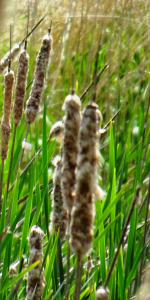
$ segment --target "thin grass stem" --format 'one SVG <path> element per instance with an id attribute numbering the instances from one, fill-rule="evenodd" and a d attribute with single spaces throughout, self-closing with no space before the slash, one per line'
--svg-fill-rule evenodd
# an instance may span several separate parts
<path id="1" fill-rule="evenodd" d="M 65 299 L 68 300 L 69 298 L 69 293 L 70 285 L 69 281 L 70 273 L 70 247 L 69 243 L 70 233 L 70 229 L 69 231 L 70 227 L 71 217 L 71 212 L 69 212 L 68 223 L 68 242 L 67 257 L 67 271 L 66 286 L 66 294 Z"/>
<path id="2" fill-rule="evenodd" d="M 13 138 L 12 146 L 11 150 L 11 154 L 9 168 L 7 182 L 7 189 L 6 196 L 6 200 L 7 202 L 8 194 L 9 187 L 10 177 L 12 164 L 13 156 L 14 148 L 16 133 L 17 126 L 15 123 Z"/>
<path id="3" fill-rule="evenodd" d="M 3 158 L 1 165 L 1 174 L 0 187 L 0 214 L 2 210 L 2 193 L 3 179 L 4 165 L 4 160 Z"/>
<path id="4" fill-rule="evenodd" d="M 136 195 L 131 204 L 130 209 L 123 231 L 118 247 L 116 252 L 111 266 L 106 279 L 104 286 L 105 289 L 107 286 L 111 275 L 117 259 L 119 252 L 125 236 L 125 234 L 127 230 L 128 225 L 130 221 L 133 211 L 135 205 L 138 201 L 139 197 L 140 188 L 137 188 L 137 190 Z"/>

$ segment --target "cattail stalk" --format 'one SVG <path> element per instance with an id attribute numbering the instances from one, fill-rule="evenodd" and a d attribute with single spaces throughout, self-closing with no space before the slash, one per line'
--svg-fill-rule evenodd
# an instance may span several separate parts
<path id="1" fill-rule="evenodd" d="M 34 291 L 35 292 L 32 300 L 42 299 L 43 291 L 44 287 L 43 280 L 43 271 L 42 269 L 43 252 L 42 246 L 43 242 L 44 233 L 41 229 L 41 228 L 37 226 L 33 226 L 30 233 L 29 240 L 30 249 L 29 258 L 29 266 L 33 264 L 35 262 L 39 260 L 40 260 L 40 262 L 37 267 L 33 268 L 28 274 L 27 281 L 27 294 L 25 300 L 31 300 Z"/>

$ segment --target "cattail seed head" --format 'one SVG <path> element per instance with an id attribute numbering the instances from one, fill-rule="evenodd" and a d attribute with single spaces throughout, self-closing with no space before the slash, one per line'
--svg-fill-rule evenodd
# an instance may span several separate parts
<path id="1" fill-rule="evenodd" d="M 80 99 L 77 95 L 73 94 L 74 95 L 68 95 L 65 100 L 63 108 L 65 109 L 66 117 L 65 116 L 64 127 L 64 133 L 62 151 L 62 176 L 61 183 L 62 193 L 63 199 L 69 211 L 72 209 L 74 202 L 75 179 L 75 173 L 76 165 L 78 150 L 78 137 L 81 117 L 80 108 L 81 104 Z"/>
<path id="2" fill-rule="evenodd" d="M 25 113 L 26 121 L 30 124 L 32 124 L 35 120 L 37 116 L 39 109 L 39 105 L 43 89 L 44 85 L 44 83 L 45 71 L 48 63 L 51 47 L 52 49 L 52 36 L 49 34 L 48 34 L 44 36 L 43 39 L 40 51 L 37 58 L 37 62 L 36 66 L 34 79 L 31 92 L 30 93 L 29 98 L 26 103 L 26 108 Z"/>
<path id="3" fill-rule="evenodd" d="M 104 288 L 102 285 L 96 292 L 96 300 L 108 300 L 109 298 L 110 293 L 108 289 L 109 288 Z"/>
<path id="4" fill-rule="evenodd" d="M 52 138 L 56 139 L 57 142 L 61 144 L 63 139 L 63 135 L 64 125 L 62 121 L 58 121 L 51 127 L 50 134 L 50 138 Z"/>
<path id="5" fill-rule="evenodd" d="M 27 294 L 25 299 L 28 300 L 30 300 L 35 289 L 35 293 L 33 299 L 33 300 L 37 300 L 42 299 L 43 289 L 44 288 L 43 281 L 43 272 L 41 269 L 43 257 L 42 243 L 43 243 L 44 232 L 37 226 L 33 226 L 30 233 L 29 240 L 30 249 L 29 258 L 29 262 L 28 264 L 30 265 L 39 260 L 40 260 L 40 263 L 28 273 L 27 282 Z"/>
<path id="6" fill-rule="evenodd" d="M 0 75 L 7 66 L 8 68 L 8 61 L 11 57 L 11 59 L 15 58 L 15 57 L 18 53 L 20 49 L 19 45 L 17 43 L 11 50 L 11 54 L 10 51 L 7 52 L 5 56 L 1 59 L 0 64 Z"/>
<path id="7" fill-rule="evenodd" d="M 10 117 L 11 109 L 12 97 L 14 78 L 14 72 L 12 71 L 5 73 L 4 85 L 5 84 L 4 96 L 3 115 L 1 125 L 1 156 L 2 160 L 5 160 L 7 158 L 9 141 L 10 132 L 11 128 L 10 123 Z"/>
<path id="8" fill-rule="evenodd" d="M 16 90 L 15 97 L 13 112 L 14 123 L 18 126 L 20 122 L 22 117 L 23 105 L 26 88 L 26 82 L 28 71 L 29 59 L 29 55 L 28 55 L 26 50 L 23 50 L 20 55 L 19 60 L 17 76 Z"/>
<path id="9" fill-rule="evenodd" d="M 92 103 L 92 104 L 87 105 L 84 111 L 81 123 L 79 135 L 79 151 L 77 160 L 76 181 L 75 200 L 75 204 L 72 212 L 71 229 L 71 247 L 74 252 L 79 256 L 83 256 L 90 250 L 91 246 L 92 239 L 93 233 L 93 222 L 94 214 L 93 195 L 94 191 L 97 185 L 97 170 L 99 159 L 98 142 L 99 136 L 98 132 L 100 123 L 100 113 L 96 104 Z"/>
<path id="10" fill-rule="evenodd" d="M 52 209 L 51 217 L 50 232 L 52 229 L 54 224 L 55 232 L 57 233 L 59 229 L 60 235 L 60 239 L 62 239 L 65 237 L 67 228 L 68 220 L 68 215 L 67 210 L 64 205 L 62 197 L 61 188 L 61 166 L 62 168 L 61 158 L 59 157 L 57 157 L 57 162 L 55 159 L 56 168 L 54 172 L 53 181 L 52 203 L 53 211 Z"/>

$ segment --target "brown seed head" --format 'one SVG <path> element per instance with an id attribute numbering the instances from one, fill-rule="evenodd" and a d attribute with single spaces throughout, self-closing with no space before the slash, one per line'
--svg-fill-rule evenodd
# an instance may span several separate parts
<path id="1" fill-rule="evenodd" d="M 13 86 L 14 80 L 14 73 L 11 69 L 11 71 L 6 73 L 4 79 L 5 90 L 4 91 L 4 99 L 3 112 L 3 116 L 4 120 L 8 125 L 10 122 L 11 105 L 12 101 Z"/>
<path id="2" fill-rule="evenodd" d="M 77 161 L 76 179 L 75 200 L 75 205 L 72 212 L 71 231 L 71 247 L 74 252 L 78 255 L 84 256 L 90 249 L 92 240 L 93 232 L 93 220 L 94 216 L 93 195 L 94 191 L 96 187 L 97 177 L 97 167 L 99 160 L 98 144 L 99 134 L 98 134 L 100 122 L 100 113 L 96 104 L 92 103 L 92 104 L 87 105 L 84 111 L 81 123 L 79 135 L 79 151 Z"/>
<path id="3" fill-rule="evenodd" d="M 7 52 L 5 56 L 4 56 L 0 62 L 0 75 L 7 66 L 8 68 L 8 58 L 9 60 L 11 56 L 11 59 L 15 58 L 15 57 L 18 53 L 20 49 L 19 45 L 18 44 L 14 46 L 11 50 L 11 54 L 10 56 L 10 51 Z"/>
<path id="4" fill-rule="evenodd" d="M 26 82 L 28 71 L 29 59 L 29 55 L 28 55 L 26 50 L 23 50 L 20 55 L 18 67 L 17 78 L 16 89 L 14 105 L 13 112 L 14 123 L 17 125 L 19 125 L 20 121 L 21 121 L 23 109 L 23 105 L 26 88 Z"/>
<path id="5" fill-rule="evenodd" d="M 65 113 L 66 115 L 64 123 L 64 133 L 62 151 L 62 177 L 61 182 L 62 194 L 64 202 L 70 212 L 72 208 L 74 203 L 75 178 L 75 172 L 77 160 L 78 148 L 78 137 L 81 117 L 80 108 L 81 104 L 80 99 L 77 95 L 73 94 L 74 95 L 68 95 L 65 100 L 63 108 L 65 109 Z"/>
<path id="6" fill-rule="evenodd" d="M 26 103 L 26 108 L 25 113 L 26 121 L 31 124 L 34 122 L 37 116 L 39 109 L 39 105 L 43 89 L 44 85 L 44 81 L 45 73 L 49 58 L 51 47 L 52 49 L 52 36 L 48 34 L 46 35 L 45 35 L 43 39 L 41 48 L 37 58 L 37 62 L 36 66 L 34 79 L 31 92 L 30 93 L 29 98 Z"/>
<path id="7" fill-rule="evenodd" d="M 52 205 L 53 209 L 51 215 L 51 219 L 52 225 L 54 225 L 55 231 L 57 233 L 59 229 L 60 233 L 60 239 L 64 239 L 66 234 L 67 227 L 68 221 L 68 215 L 67 210 L 64 205 L 62 197 L 61 188 L 61 166 L 62 168 L 61 158 L 59 157 L 60 158 L 57 157 L 56 167 L 53 178 L 53 184 L 52 201 Z M 50 225 L 50 230 L 51 230 L 53 226 Z"/>
<path id="8" fill-rule="evenodd" d="M 108 289 L 109 288 L 104 288 L 102 285 L 96 292 L 96 300 L 108 300 L 109 298 L 110 293 Z"/>
<path id="9" fill-rule="evenodd" d="M 32 296 L 34 290 L 35 290 L 35 294 L 34 295 L 33 300 L 37 300 L 42 299 L 43 289 L 44 288 L 43 281 L 43 272 L 41 269 L 43 257 L 43 252 L 42 245 L 43 241 L 44 233 L 41 229 L 41 228 L 37 226 L 33 226 L 30 233 L 29 240 L 30 247 L 29 260 L 28 264 L 30 265 L 39 260 L 40 260 L 40 262 L 37 267 L 33 268 L 28 274 L 27 281 L 27 294 L 25 299 L 28 300 L 30 300 Z M 35 289 L 36 287 L 36 291 Z"/>

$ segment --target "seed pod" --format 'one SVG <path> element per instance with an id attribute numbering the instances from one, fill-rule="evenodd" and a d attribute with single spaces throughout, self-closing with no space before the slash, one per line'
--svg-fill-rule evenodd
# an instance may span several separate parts
<path id="1" fill-rule="evenodd" d="M 5 74 L 4 84 L 5 84 L 4 96 L 3 115 L 1 125 L 1 154 L 2 160 L 5 160 L 7 158 L 9 139 L 11 127 L 10 124 L 10 118 L 11 108 L 12 96 L 14 79 L 14 75 L 13 71 L 10 71 Z"/>
<path id="2" fill-rule="evenodd" d="M 43 241 L 44 233 L 41 229 L 41 228 L 37 226 L 33 226 L 30 233 L 29 240 L 30 249 L 29 258 L 29 262 L 28 264 L 29 266 L 39 260 L 40 260 L 40 263 L 28 273 L 27 282 L 27 294 L 25 299 L 27 300 L 31 300 L 33 292 L 34 292 L 35 289 L 35 293 L 33 299 L 33 300 L 42 299 L 43 289 L 44 288 L 43 281 L 43 272 L 41 269 L 43 257 L 43 252 L 42 245 Z"/>
<path id="3" fill-rule="evenodd" d="M 11 56 L 11 59 L 15 58 L 15 57 L 18 53 L 20 50 L 20 48 L 18 44 L 16 44 L 11 50 L 11 54 L 10 51 L 7 52 L 5 56 L 1 59 L 0 64 L 0 75 L 7 66 L 8 68 L 8 61 L 10 58 Z"/>
<path id="4" fill-rule="evenodd" d="M 29 98 L 26 103 L 26 107 L 25 112 L 26 121 L 30 124 L 34 122 L 37 116 L 39 109 L 39 105 L 43 88 L 44 86 L 44 81 L 45 73 L 49 58 L 51 47 L 52 49 L 52 37 L 50 34 L 46 34 L 43 39 L 41 48 L 37 58 L 37 62 L 36 66 L 34 79 L 31 92 L 30 93 Z"/>
<path id="5" fill-rule="evenodd" d="M 65 109 L 66 117 L 65 116 L 64 127 L 64 133 L 62 151 L 62 174 L 61 185 L 63 200 L 67 207 L 70 213 L 74 203 L 75 177 L 75 172 L 77 160 L 78 148 L 78 138 L 81 116 L 80 109 L 81 103 L 80 99 L 77 95 L 73 94 L 74 95 L 68 95 L 65 100 L 63 108 Z"/>
<path id="6" fill-rule="evenodd" d="M 93 194 L 95 189 L 97 185 L 97 173 L 99 158 L 98 144 L 99 136 L 100 116 L 100 112 L 96 104 L 92 103 L 92 104 L 87 105 L 84 111 L 81 123 L 79 135 L 79 151 L 77 160 L 76 181 L 75 200 L 75 204 L 72 212 L 71 229 L 71 247 L 74 252 L 79 256 L 83 256 L 90 250 L 92 241 L 93 231 L 94 205 L 93 207 Z"/>
<path id="7" fill-rule="evenodd" d="M 96 300 L 108 300 L 109 298 L 110 293 L 108 289 L 109 288 L 106 288 L 102 286 L 96 291 Z"/>
<path id="8" fill-rule="evenodd" d="M 13 112 L 14 123 L 18 126 L 20 122 L 22 117 L 23 105 L 26 88 L 26 82 L 28 71 L 29 59 L 29 55 L 28 55 L 26 50 L 23 50 L 20 55 L 19 60 L 17 76 L 16 90 L 15 97 Z"/>
<path id="9" fill-rule="evenodd" d="M 55 232 L 57 233 L 59 229 L 60 231 L 60 239 L 64 239 L 66 233 L 68 221 L 68 214 L 63 202 L 61 190 L 61 183 L 60 185 L 61 179 L 61 166 L 62 168 L 61 158 L 59 157 L 58 156 L 56 161 L 55 159 L 56 168 L 54 172 L 53 179 L 53 191 L 51 195 L 52 195 L 52 205 L 53 209 L 51 214 L 51 218 L 50 231 L 52 230 L 54 224 Z"/>

